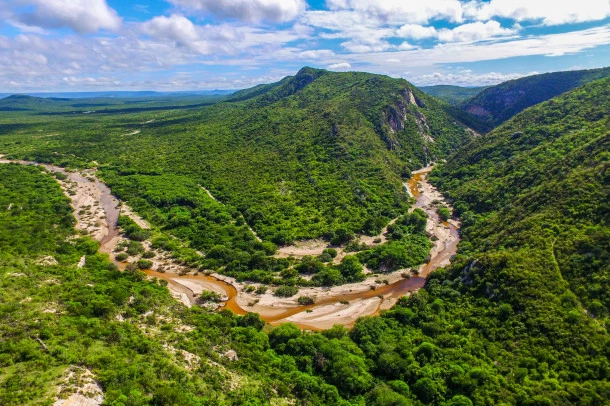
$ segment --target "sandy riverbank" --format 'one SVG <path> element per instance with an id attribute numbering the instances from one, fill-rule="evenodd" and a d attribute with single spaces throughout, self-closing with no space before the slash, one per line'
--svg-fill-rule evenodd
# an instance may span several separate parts
<path id="1" fill-rule="evenodd" d="M 266 294 L 258 295 L 245 290 L 247 284 L 238 282 L 232 278 L 221 275 L 192 275 L 180 265 L 175 263 L 167 253 L 156 252 L 153 269 L 163 268 L 164 272 L 146 271 L 149 276 L 167 281 L 169 290 L 176 299 L 189 306 L 193 304 L 196 296 L 206 290 L 213 291 L 227 298 L 225 307 L 239 314 L 250 311 L 259 313 L 264 320 L 274 324 L 289 321 L 308 329 L 324 329 L 336 324 L 351 326 L 358 317 L 377 314 L 382 310 L 392 307 L 399 298 L 421 288 L 425 282 L 425 276 L 439 267 L 447 265 L 456 251 L 459 238 L 458 223 L 451 220 L 445 223 L 438 216 L 432 202 L 437 200 L 448 206 L 439 192 L 426 181 L 426 174 L 433 168 L 429 167 L 414 172 L 413 177 L 406 186 L 416 201 L 414 208 L 422 208 L 429 217 L 426 230 L 435 242 L 430 254 L 431 260 L 411 275 L 406 269 L 387 274 L 370 274 L 364 281 L 330 288 L 318 287 L 300 289 L 296 296 L 289 298 L 277 298 L 270 289 Z M 149 228 L 148 224 L 124 204 L 120 205 L 105 185 L 95 178 L 95 170 L 78 173 L 68 173 L 62 168 L 44 165 L 47 170 L 65 173 L 69 179 L 59 182 L 65 193 L 70 196 L 77 221 L 77 227 L 102 243 L 101 251 L 111 254 L 122 239 L 115 227 L 119 212 L 130 217 L 143 228 Z M 277 255 L 300 257 L 307 255 L 320 255 L 327 246 L 323 240 L 313 240 L 282 248 Z M 386 242 L 387 226 L 379 236 L 359 238 L 369 246 Z M 315 305 L 302 306 L 297 303 L 298 296 L 315 297 Z M 348 254 L 339 248 L 338 261 Z M 0 156 L 0 163 L 11 163 Z M 144 242 L 146 249 L 150 249 L 150 243 Z"/>

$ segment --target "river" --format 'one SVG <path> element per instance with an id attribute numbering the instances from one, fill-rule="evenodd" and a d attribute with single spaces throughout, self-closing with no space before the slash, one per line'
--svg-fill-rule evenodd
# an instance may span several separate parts
<path id="1" fill-rule="evenodd" d="M 425 211 L 429 218 L 427 228 L 428 234 L 436 236 L 429 262 L 419 267 L 417 275 L 404 279 L 399 272 L 388 276 L 393 282 L 383 285 L 375 285 L 375 290 L 371 289 L 373 276 L 364 282 L 331 288 L 302 288 L 298 295 L 312 295 L 317 297 L 315 305 L 303 306 L 298 305 L 294 298 L 282 299 L 274 297 L 271 292 L 255 298 L 260 302 L 252 305 L 254 296 L 238 289 L 240 285 L 232 279 L 221 276 L 196 275 L 188 274 L 182 276 L 170 273 L 162 273 L 151 270 L 145 272 L 150 277 L 167 281 L 168 287 L 174 295 L 180 296 L 186 301 L 194 304 L 195 294 L 199 292 L 194 286 L 219 292 L 228 298 L 222 307 L 238 314 L 244 314 L 249 311 L 258 312 L 265 321 L 273 324 L 290 321 L 306 329 L 326 329 L 335 324 L 352 325 L 358 317 L 378 314 L 382 310 L 392 307 L 398 299 L 423 287 L 428 274 L 438 268 L 448 265 L 450 260 L 456 253 L 459 240 L 459 223 L 455 221 L 442 222 L 431 203 L 435 200 L 442 201 L 443 197 L 426 179 L 427 175 L 433 168 L 427 167 L 415 172 L 406 185 L 415 202 L 414 208 L 419 208 Z M 63 168 L 51 165 L 42 164 L 48 171 L 65 173 L 71 182 L 77 185 L 77 194 L 70 196 L 78 219 L 77 213 L 92 199 L 98 200 L 104 215 L 99 217 L 98 222 L 106 222 L 100 228 L 100 232 L 94 236 L 101 244 L 101 251 L 110 254 L 117 242 L 118 232 L 116 225 L 120 211 L 118 200 L 112 195 L 110 189 L 96 178 L 94 171 L 79 173 L 66 172 Z M 0 155 L 0 164 L 13 162 L 30 165 L 36 163 L 30 162 L 5 160 Z M 68 186 L 64 182 L 60 182 L 65 191 Z"/>

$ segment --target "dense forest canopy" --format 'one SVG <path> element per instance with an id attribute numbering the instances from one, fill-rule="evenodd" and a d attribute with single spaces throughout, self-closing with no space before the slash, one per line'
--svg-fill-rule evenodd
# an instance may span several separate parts
<path id="1" fill-rule="evenodd" d="M 241 316 L 194 307 L 188 309 L 173 300 L 163 283 L 146 279 L 136 268 L 121 273 L 89 237 L 74 235 L 70 204 L 53 178 L 36 167 L 0 164 L 0 313 L 0 404 L 49 404 L 69 368 L 87 368 L 95 375 L 109 405 L 176 404 L 433 405 L 601 405 L 610 402 L 610 356 L 608 279 L 610 274 L 610 79 L 598 80 L 522 112 L 488 134 L 475 138 L 446 112 L 446 106 L 402 81 L 363 73 L 339 74 L 305 68 L 294 77 L 232 95 L 232 100 L 204 108 L 100 115 L 36 115 L 14 111 L 0 118 L 0 153 L 73 167 L 96 166 L 116 194 L 153 223 L 153 241 L 160 246 L 176 240 L 206 251 L 205 263 L 250 279 L 255 263 L 275 275 L 285 269 L 327 267 L 320 274 L 349 280 L 357 260 L 374 267 L 380 260 L 379 252 L 394 246 L 415 253 L 410 260 L 420 264 L 429 247 L 423 211 L 408 212 L 409 202 L 401 186 L 412 170 L 434 160 L 447 159 L 429 176 L 453 205 L 462 222 L 460 250 L 450 266 L 432 273 L 425 287 L 378 316 L 359 319 L 351 330 L 338 326 L 323 332 L 307 332 L 287 323 L 273 329 L 252 313 Z M 387 244 L 362 252 L 335 267 L 310 260 L 297 264 L 268 257 L 277 244 L 310 237 L 340 238 L 356 232 L 375 234 L 390 218 L 397 218 Z M 144 231 L 123 217 L 122 229 L 137 241 Z M 248 224 L 264 239 L 258 242 Z"/>
<path id="2" fill-rule="evenodd" d="M 345 229 L 352 233 L 375 233 L 367 226 L 372 222 L 386 223 L 402 212 L 407 196 L 402 183 L 412 170 L 447 156 L 470 139 L 472 135 L 444 110 L 443 105 L 418 90 L 406 81 L 364 73 L 339 73 L 303 68 L 296 76 L 287 78 L 278 83 L 236 93 L 233 101 L 202 108 L 183 110 L 170 109 L 153 113 L 66 115 L 52 116 L 15 113 L 6 117 L 0 125 L 4 134 L 1 149 L 13 156 L 71 166 L 100 165 L 103 177 L 111 187 L 121 191 L 121 198 L 129 203 L 141 197 L 129 193 L 136 185 L 161 183 L 174 175 L 186 185 L 200 185 L 210 190 L 217 199 L 240 212 L 251 227 L 265 240 L 284 245 L 294 240 L 322 237 L 331 240 L 338 231 Z M 154 201 L 161 210 L 175 203 Z"/>
<path id="3" fill-rule="evenodd" d="M 449 85 L 435 85 L 433 86 L 420 86 L 419 89 L 428 94 L 446 102 L 452 105 L 456 105 L 478 94 L 490 86 L 474 87 L 465 87 Z"/>
<path id="4" fill-rule="evenodd" d="M 465 113 L 471 114 L 479 118 L 492 128 L 496 127 L 527 108 L 548 100 L 572 89 L 593 81 L 610 76 L 610 68 L 603 68 L 599 69 L 581 70 L 548 73 L 530 76 L 501 83 L 483 90 L 477 94 L 461 102 L 458 107 Z"/>

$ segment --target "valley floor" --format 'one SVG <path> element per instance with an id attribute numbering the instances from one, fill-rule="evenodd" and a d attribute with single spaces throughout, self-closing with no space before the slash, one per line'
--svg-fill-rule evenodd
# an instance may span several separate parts
<path id="1" fill-rule="evenodd" d="M 174 263 L 169 255 L 159 252 L 153 262 L 153 269 L 163 268 L 165 272 L 147 271 L 148 276 L 168 281 L 168 287 L 175 298 L 188 306 L 194 305 L 195 297 L 205 291 L 213 291 L 221 295 L 225 302 L 224 307 L 238 314 L 249 312 L 259 313 L 262 319 L 273 324 L 291 322 L 305 329 L 322 330 L 330 328 L 336 324 L 352 326 L 359 317 L 378 314 L 382 310 L 390 309 L 400 298 L 417 290 L 424 286 L 426 275 L 438 268 L 448 265 L 451 258 L 456 253 L 459 240 L 459 223 L 453 220 L 442 222 L 432 202 L 440 202 L 447 205 L 442 196 L 425 178 L 433 167 L 427 167 L 413 173 L 413 177 L 405 186 L 417 202 L 411 210 L 419 208 L 425 211 L 428 217 L 426 231 L 434 243 L 427 263 L 422 265 L 416 270 L 400 270 L 390 273 L 373 274 L 370 270 L 366 270 L 369 276 L 363 281 L 329 288 L 325 287 L 301 288 L 297 296 L 291 298 L 277 298 L 271 291 L 261 295 L 245 291 L 246 284 L 224 275 L 185 274 L 185 269 Z M 48 171 L 64 173 L 68 179 L 58 181 L 64 191 L 71 199 L 77 221 L 77 229 L 86 232 L 101 243 L 100 251 L 111 254 L 122 239 L 116 227 L 116 222 L 120 214 L 128 216 L 143 228 L 148 228 L 148 224 L 125 205 L 112 196 L 109 188 L 96 178 L 94 169 L 76 173 L 70 173 L 59 167 L 43 165 Z M 328 246 L 324 242 L 315 240 L 281 248 L 277 256 L 283 257 L 292 256 L 319 255 Z M 378 237 L 360 237 L 360 241 L 370 246 L 383 243 L 386 239 L 387 226 Z M 313 305 L 304 306 L 297 303 L 298 296 L 314 297 L 317 302 Z M 348 253 L 340 248 L 337 258 L 342 259 Z M 0 163 L 11 163 L 0 155 Z M 145 242 L 146 249 L 150 249 L 150 245 Z M 28 162 L 16 162 L 23 164 L 33 164 Z M 118 263 L 123 269 L 126 264 Z"/>

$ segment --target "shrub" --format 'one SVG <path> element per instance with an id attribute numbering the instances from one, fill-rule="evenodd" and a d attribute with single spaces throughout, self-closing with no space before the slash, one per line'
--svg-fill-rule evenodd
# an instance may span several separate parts
<path id="1" fill-rule="evenodd" d="M 152 251 L 146 251 L 142 254 L 142 258 L 151 259 L 149 258 L 154 258 L 156 254 Z"/>
<path id="2" fill-rule="evenodd" d="M 152 232 L 148 230 L 143 229 L 139 226 L 130 218 L 126 216 L 120 216 L 118 222 L 119 228 L 120 226 L 126 237 L 132 240 L 137 241 L 143 241 L 147 239 L 151 236 Z"/>
<path id="3" fill-rule="evenodd" d="M 284 285 L 279 287 L 274 291 L 274 295 L 278 297 L 291 297 L 295 295 L 298 291 L 298 287 L 294 286 L 290 286 Z"/>
<path id="4" fill-rule="evenodd" d="M 130 255 L 137 255 L 143 252 L 144 252 L 144 248 L 142 244 L 140 242 L 134 241 L 130 241 L 127 248 L 127 253 Z"/>
<path id="5" fill-rule="evenodd" d="M 268 288 L 266 285 L 260 285 L 256 288 L 255 293 L 260 295 L 265 294 Z"/>
<path id="6" fill-rule="evenodd" d="M 210 302 L 217 303 L 221 302 L 222 300 L 221 296 L 217 293 L 212 291 L 204 291 L 196 298 L 195 302 L 200 305 L 203 304 Z"/>
<path id="7" fill-rule="evenodd" d="M 153 266 L 153 262 L 149 260 L 143 259 L 142 259 L 137 262 L 137 267 L 142 270 L 149 269 Z"/>
<path id="8" fill-rule="evenodd" d="M 301 305 L 311 305 L 315 304 L 315 299 L 314 297 L 306 296 L 300 296 L 298 299 L 298 303 Z"/>
<path id="9" fill-rule="evenodd" d="M 437 212 L 439 216 L 443 221 L 447 221 L 451 216 L 451 211 L 446 206 L 442 205 L 437 208 Z"/>
<path id="10" fill-rule="evenodd" d="M 115 260 L 121 262 L 122 262 L 128 259 L 129 255 L 127 253 L 123 252 L 119 253 L 120 254 L 115 255 Z"/>
<path id="11" fill-rule="evenodd" d="M 331 258 L 335 258 L 338 254 L 337 250 L 333 248 L 328 248 L 323 250 L 323 254 L 327 254 L 331 256 Z"/>

